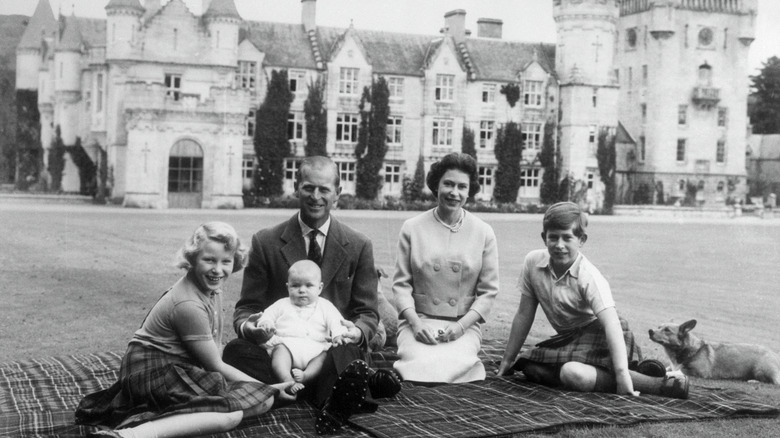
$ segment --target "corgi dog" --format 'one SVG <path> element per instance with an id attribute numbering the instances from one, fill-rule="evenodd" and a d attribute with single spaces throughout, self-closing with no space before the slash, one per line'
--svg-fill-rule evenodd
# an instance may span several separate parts
<path id="1" fill-rule="evenodd" d="M 651 340 L 663 346 L 672 363 L 671 371 L 679 371 L 689 376 L 712 379 L 753 380 L 780 385 L 780 355 L 763 346 L 752 344 L 723 343 L 707 342 L 690 333 L 698 321 L 694 319 L 678 325 L 669 323 L 659 326 L 656 330 L 650 329 L 649 336 Z"/>

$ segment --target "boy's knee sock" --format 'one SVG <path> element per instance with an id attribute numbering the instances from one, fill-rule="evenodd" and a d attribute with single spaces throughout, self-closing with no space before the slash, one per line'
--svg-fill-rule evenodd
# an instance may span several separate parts
<path id="1" fill-rule="evenodd" d="M 617 388 L 616 381 L 613 373 L 604 369 L 595 366 L 596 370 L 596 377 L 595 384 L 593 390 L 594 392 L 611 393 L 616 393 Z"/>
<path id="2" fill-rule="evenodd" d="M 532 362 L 528 362 L 522 369 L 522 370 L 526 377 L 531 382 L 553 387 L 560 386 L 561 382 L 559 376 L 559 372 L 558 367 Z"/>
<path id="3" fill-rule="evenodd" d="M 644 394 L 659 395 L 663 385 L 664 377 L 652 377 L 633 371 L 629 371 L 630 376 L 633 384 L 634 390 Z"/>

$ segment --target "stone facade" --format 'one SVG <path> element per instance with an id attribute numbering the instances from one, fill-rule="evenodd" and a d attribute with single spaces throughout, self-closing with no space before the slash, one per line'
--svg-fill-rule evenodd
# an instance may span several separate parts
<path id="1" fill-rule="evenodd" d="M 454 10 L 444 14 L 444 26 L 439 35 L 418 35 L 317 26 L 315 0 L 301 0 L 301 25 L 242 20 L 231 0 L 204 0 L 202 16 L 193 14 L 181 0 L 109 0 L 106 20 L 65 17 L 55 19 L 47 1 L 41 0 L 17 50 L 17 88 L 38 90 L 43 148 L 48 149 L 57 125 L 67 146 L 78 138 L 95 161 L 101 149 L 107 152 L 112 196 L 128 206 L 160 208 L 173 207 L 241 208 L 243 190 L 250 188 L 255 157 L 252 136 L 255 110 L 262 104 L 272 70 L 287 70 L 294 96 L 288 128 L 292 156 L 285 161 L 285 190 L 292 193 L 294 174 L 306 140 L 303 107 L 310 81 L 325 79 L 328 116 L 327 151 L 341 167 L 345 193 L 355 193 L 355 148 L 361 90 L 382 75 L 391 89 L 388 147 L 383 174 L 382 196 L 400 196 L 404 175 L 411 176 L 421 158 L 426 168 L 448 152 L 460 151 L 463 127 L 474 131 L 482 186 L 479 199 L 492 199 L 496 161 L 493 147 L 497 130 L 508 121 L 520 122 L 525 137 L 519 202 L 538 202 L 541 173 L 538 158 L 545 123 L 559 121 L 559 141 L 565 173 L 589 187 L 588 200 L 598 205 L 603 188 L 599 183 L 593 133 L 604 126 L 614 130 L 622 122 L 621 194 L 631 192 L 626 181 L 672 187 L 680 180 L 705 180 L 703 193 L 715 198 L 716 180 L 736 181 L 735 192 L 744 191 L 744 149 L 747 48 L 751 39 L 755 8 L 754 1 L 553 0 L 558 39 L 557 45 L 502 40 L 502 20 L 481 17 L 476 37 L 465 27 L 465 10 Z M 78 191 L 77 168 L 67 159 L 63 189 Z M 500 89 L 509 83 L 520 86 L 520 100 L 511 108 Z M 695 41 L 704 27 L 714 31 L 711 46 L 703 47 Z M 684 160 L 674 160 L 678 137 L 690 141 Z M 675 125 L 678 105 L 689 105 L 687 126 Z M 724 139 L 725 163 L 710 157 L 719 139 Z M 636 47 L 626 48 L 628 29 L 639 31 Z M 642 138 L 645 152 L 640 162 L 630 162 L 625 154 L 639 154 Z M 717 126 L 720 108 L 727 108 L 727 126 Z M 701 79 L 703 64 L 711 68 L 710 80 Z M 646 105 L 644 123 L 640 116 L 640 104 Z"/>

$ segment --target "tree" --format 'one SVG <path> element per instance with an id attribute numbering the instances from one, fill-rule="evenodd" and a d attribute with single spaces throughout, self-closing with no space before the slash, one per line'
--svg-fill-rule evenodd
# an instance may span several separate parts
<path id="1" fill-rule="evenodd" d="M 600 178 L 605 187 L 604 194 L 604 202 L 603 209 L 605 213 L 611 214 L 613 209 L 616 193 L 616 139 L 614 134 L 610 133 L 608 128 L 601 128 L 598 135 L 597 154 L 597 160 L 599 168 Z"/>
<path id="2" fill-rule="evenodd" d="M 356 194 L 359 198 L 369 200 L 376 199 L 382 184 L 380 173 L 387 150 L 387 122 L 389 114 L 389 90 L 385 78 L 380 76 L 376 81 L 372 81 L 371 89 L 365 86 L 360 105 L 361 120 L 355 154 L 357 158 L 356 169 Z M 369 110 L 364 109 L 367 102 L 370 106 Z"/>
<path id="3" fill-rule="evenodd" d="M 305 148 L 305 156 L 327 155 L 326 143 L 327 139 L 327 111 L 324 100 L 324 80 L 319 76 L 316 81 L 308 83 L 308 96 L 304 104 L 304 110 L 306 125 L 306 134 L 307 140 Z"/>
<path id="4" fill-rule="evenodd" d="M 28 176 L 37 179 L 42 167 L 42 148 L 40 138 L 40 115 L 38 109 L 38 101 L 37 90 L 16 90 L 16 117 L 17 123 L 15 131 L 16 135 L 16 164 L 15 179 L 17 188 L 24 189 L 28 187 Z"/>
<path id="5" fill-rule="evenodd" d="M 543 168 L 543 172 L 540 190 L 540 200 L 542 204 L 551 205 L 558 201 L 560 172 L 556 158 L 557 153 L 554 136 L 555 136 L 555 127 L 552 122 L 547 122 L 544 128 L 542 149 L 540 153 L 540 162 Z"/>
<path id="6" fill-rule="evenodd" d="M 497 131 L 495 146 L 495 155 L 498 161 L 495 177 L 494 199 L 498 202 L 503 203 L 512 203 L 516 202 L 518 190 L 520 185 L 520 162 L 522 155 L 523 145 L 521 129 L 517 123 L 510 121 Z"/>
<path id="7" fill-rule="evenodd" d="M 62 179 L 65 163 L 64 159 L 65 149 L 61 135 L 60 125 L 55 126 L 55 137 L 49 150 L 48 159 L 48 171 L 51 177 L 51 183 L 50 190 L 54 192 L 58 192 L 62 190 Z"/>
<path id="8" fill-rule="evenodd" d="M 750 109 L 750 120 L 753 126 L 753 132 L 759 134 L 771 134 L 780 133 L 780 58 L 773 56 L 763 63 L 763 67 L 758 75 L 751 76 L 753 92 L 751 94 L 754 101 Z"/>
<path id="9" fill-rule="evenodd" d="M 259 162 L 254 183 L 259 196 L 277 196 L 283 194 L 284 159 L 290 155 L 290 149 L 287 130 L 289 111 L 294 97 L 289 88 L 287 70 L 273 70 L 265 99 L 256 114 L 256 128 L 254 138 L 255 152 Z"/>
<path id="10" fill-rule="evenodd" d="M 424 192 L 425 184 L 425 180 L 424 159 L 422 155 L 418 157 L 418 159 L 415 171 L 412 179 L 405 175 L 404 179 L 403 196 L 405 201 L 419 201 L 425 198 Z"/>
<path id="11" fill-rule="evenodd" d="M 507 102 L 513 109 L 520 96 L 520 90 L 519 86 L 515 83 L 510 83 L 501 86 L 500 92 L 505 95 Z"/>
<path id="12" fill-rule="evenodd" d="M 15 111 L 16 107 L 13 72 L 4 67 L 4 63 L 0 62 L 0 183 L 8 183 L 14 181 L 15 173 L 16 151 L 15 147 L 16 127 L 16 115 Z M 5 59 L 0 59 L 0 61 L 5 61 Z"/>
<path id="13" fill-rule="evenodd" d="M 462 141 L 462 153 L 469 155 L 473 157 L 476 162 L 477 159 L 477 152 L 475 146 L 475 136 L 474 131 L 464 126 L 463 130 Z"/>

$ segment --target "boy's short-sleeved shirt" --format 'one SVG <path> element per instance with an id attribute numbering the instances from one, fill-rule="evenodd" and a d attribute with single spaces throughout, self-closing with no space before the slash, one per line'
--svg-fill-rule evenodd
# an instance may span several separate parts
<path id="1" fill-rule="evenodd" d="M 518 288 L 522 295 L 536 300 L 540 304 L 552 327 L 559 333 L 586 325 L 594 321 L 598 313 L 607 308 L 616 307 L 608 282 L 594 265 L 581 253 L 569 269 L 560 278 L 556 278 L 550 262 L 550 256 L 545 248 L 530 252 L 526 257 L 518 282 Z"/>

